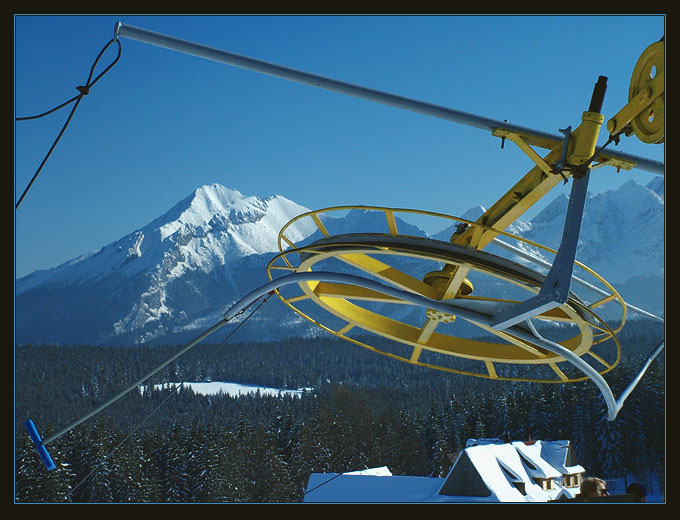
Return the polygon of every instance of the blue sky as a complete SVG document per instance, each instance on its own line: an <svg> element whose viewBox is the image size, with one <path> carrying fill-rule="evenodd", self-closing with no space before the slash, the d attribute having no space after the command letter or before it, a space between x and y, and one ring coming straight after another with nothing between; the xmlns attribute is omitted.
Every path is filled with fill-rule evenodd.
<svg viewBox="0 0 680 520"><path fill-rule="evenodd" d="M490 206L534 165L510 142L501 150L499 140L485 131L255 73L123 38L121 58L82 101L64 135L15 215L15 276L21 277L37 269L49 268L105 245L149 223L200 186L216 182L247 195L266 196L279 194L311 209L348 204L380 205L421 209L457 215L476 205ZM15 15L15 116L28 116L48 110L77 94L75 87L85 83L94 59L112 36L116 21L285 66L550 133L579 124L599 74L609 77L603 112L609 119L627 102L631 73L642 51L665 33L665 16L130 16L126 15L66 16ZM44 118L15 124L15 198L16 202L65 122L72 105ZM594 172L589 186L594 193L615 189L631 177L646 185L656 175L642 171L620 172L604 167ZM623 140L617 150L664 162L665 145L646 145L632 137ZM101 59L97 74L116 56L113 46ZM569 189L569 185L551 191L544 203Z"/></svg>

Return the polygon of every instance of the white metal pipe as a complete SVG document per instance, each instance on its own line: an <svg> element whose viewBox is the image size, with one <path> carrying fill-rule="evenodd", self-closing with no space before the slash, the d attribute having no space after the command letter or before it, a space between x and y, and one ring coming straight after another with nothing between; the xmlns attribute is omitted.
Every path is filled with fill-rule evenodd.
<svg viewBox="0 0 680 520"><path fill-rule="evenodd" d="M122 37L241 68L340 93L450 121L490 131L501 128L513 132L561 142L565 137L523 127L412 99L348 83L237 54L117 22L114 29L114 37ZM665 170L664 163L620 152L606 151L606 155L622 160L635 163L637 168L664 176Z"/></svg>
<svg viewBox="0 0 680 520"><path fill-rule="evenodd" d="M628 396L637 385L653 361L665 347L665 340L660 342L653 352L650 355L636 377L631 382L621 394L617 400L616 404L617 408L617 411L620 410Z"/></svg>

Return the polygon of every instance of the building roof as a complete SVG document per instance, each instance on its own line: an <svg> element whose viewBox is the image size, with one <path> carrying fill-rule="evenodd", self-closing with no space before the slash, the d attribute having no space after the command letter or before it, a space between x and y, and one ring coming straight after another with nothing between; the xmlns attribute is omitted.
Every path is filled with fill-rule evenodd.
<svg viewBox="0 0 680 520"><path fill-rule="evenodd" d="M421 477L343 474L324 474L314 473L310 477L304 501L309 502L397 503L402 502L418 503L423 502L448 502L447 497L438 494L445 479Z"/></svg>
<svg viewBox="0 0 680 520"><path fill-rule="evenodd" d="M568 441L544 441L503 443L497 440L480 439L468 441L466 448L458 456L446 478L394 476L385 468L350 474L311 474L304 502L376 502L380 503L409 502L547 502L562 496L572 496L578 489L567 489L560 486L562 475L583 472L583 468L570 460L571 447ZM541 485L541 480L549 480L554 484L547 489Z"/></svg>
<svg viewBox="0 0 680 520"><path fill-rule="evenodd" d="M546 460L544 456L545 452L544 447L544 443L538 441L530 443L518 442L511 443L516 450L526 467L529 474L532 478L557 478L561 477L563 473Z"/></svg>
<svg viewBox="0 0 680 520"><path fill-rule="evenodd" d="M585 472L584 468L576 463L571 443L566 440L556 440L558 441L541 442L541 457L545 460L552 466L563 474L571 474Z"/></svg>

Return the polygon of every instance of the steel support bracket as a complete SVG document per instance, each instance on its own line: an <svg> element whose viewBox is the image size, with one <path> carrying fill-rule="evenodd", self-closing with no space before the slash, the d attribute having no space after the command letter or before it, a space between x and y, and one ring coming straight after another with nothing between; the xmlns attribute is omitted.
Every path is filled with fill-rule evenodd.
<svg viewBox="0 0 680 520"><path fill-rule="evenodd" d="M598 163L591 165L590 169L593 170L606 166L611 166L617 169L617 173L622 170L630 170L636 165L633 163L625 161L621 161L611 158L607 158Z"/></svg>
<svg viewBox="0 0 680 520"><path fill-rule="evenodd" d="M611 135L615 135L624 131L627 125L652 105L657 99L664 95L665 83L665 76L664 71L660 71L654 78L650 80L647 86L643 88L634 96L630 100L620 111L607 122L607 129Z"/></svg>
<svg viewBox="0 0 680 520"><path fill-rule="evenodd" d="M553 173L553 168L536 152L531 147L520 134L504 129L495 129L492 133L495 137L499 137L503 139L507 139L513 142L543 171L547 174Z"/></svg>
<svg viewBox="0 0 680 520"><path fill-rule="evenodd" d="M538 294L525 301L511 306L495 314L491 320L491 327L497 330L505 329L563 304L567 301L569 296L573 269L587 193L588 182L590 173L586 168L586 173L580 177L573 177L572 185L567 213L561 243L554 262Z"/></svg>

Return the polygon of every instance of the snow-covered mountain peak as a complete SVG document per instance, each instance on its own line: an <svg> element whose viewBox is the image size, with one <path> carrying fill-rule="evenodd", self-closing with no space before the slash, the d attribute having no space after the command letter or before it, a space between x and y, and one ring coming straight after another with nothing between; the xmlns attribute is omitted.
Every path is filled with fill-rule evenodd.
<svg viewBox="0 0 680 520"><path fill-rule="evenodd" d="M257 197L253 196L246 197L237 190L227 188L219 184L203 185L195 190L193 198L187 212L197 217L203 221L207 221L216 213L229 212L233 211L238 212L242 212L250 210L252 206L261 207L260 201Z"/></svg>
<svg viewBox="0 0 680 520"><path fill-rule="evenodd" d="M156 222L161 242L169 241L181 250L185 263L195 267L207 268L211 266L224 264L227 258L232 258L278 251L277 233L291 219L308 210L278 194L262 200L255 196L247 196L235 189L230 189L216 183L200 187ZM303 228L302 236L307 232Z"/></svg>
<svg viewBox="0 0 680 520"><path fill-rule="evenodd" d="M287 222L307 209L279 195L261 199L255 196L245 196L237 190L227 188L219 184L209 184L197 189L155 220L95 252L89 253L50 270L32 274L18 281L17 290L22 292L46 281L74 280L78 283L105 278L117 272L129 278L142 273L155 273L165 279L180 276L188 270L199 269L207 271L226 263L228 259L278 251L277 233Z"/></svg>
<svg viewBox="0 0 680 520"><path fill-rule="evenodd" d="M267 207L266 203L255 196L245 196L235 189L230 189L216 183L200 187L161 218L167 221L158 227L163 241L182 227L203 228L208 232L217 223L224 225L228 223L237 224L244 220L249 221L256 221L264 215Z"/></svg>

